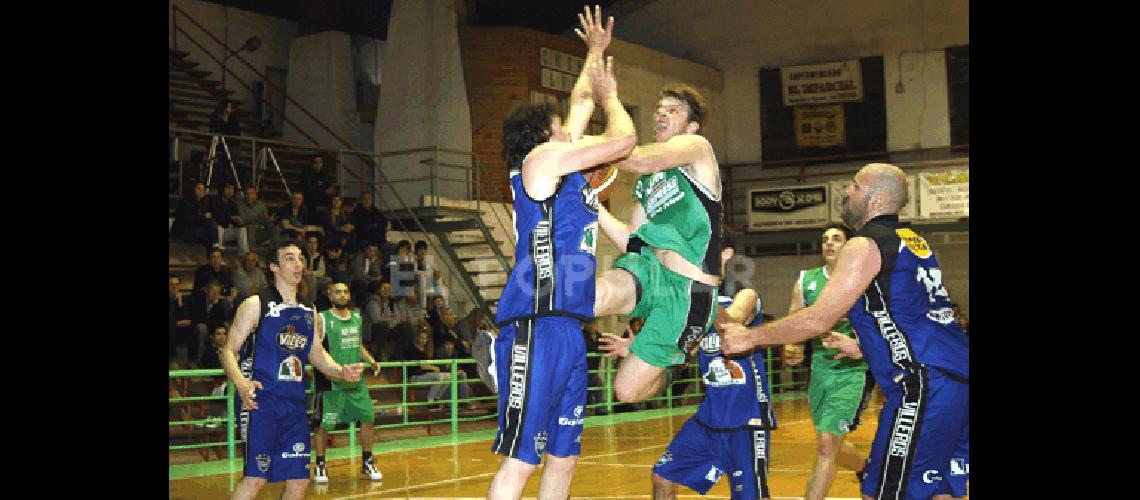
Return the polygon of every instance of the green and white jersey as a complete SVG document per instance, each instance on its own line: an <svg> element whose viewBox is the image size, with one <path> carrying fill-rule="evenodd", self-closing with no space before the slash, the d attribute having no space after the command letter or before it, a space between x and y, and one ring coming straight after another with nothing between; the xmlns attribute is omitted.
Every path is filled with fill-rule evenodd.
<svg viewBox="0 0 1140 500"><path fill-rule="evenodd" d="M720 196L714 194L710 188L701 184L688 170L685 166L639 176L634 187L634 196L645 210L648 221L632 233L654 248L672 250L710 275L720 276L720 239L721 213Z"/></svg>
<svg viewBox="0 0 1140 500"><path fill-rule="evenodd" d="M861 359L844 358L839 360L831 359L838 353L838 349L825 349L819 335L811 340L812 344L812 370L823 369L843 371L867 370L866 362ZM800 275L801 291L805 306L809 306L813 304L830 278L824 265L820 267L801 271ZM847 317L843 317L830 329L852 338L856 337L854 331Z"/></svg>
<svg viewBox="0 0 1140 500"><path fill-rule="evenodd" d="M362 320L359 311L351 310L349 319L343 320L334 315L332 309L320 312L323 323L329 354L337 363L343 365L360 362L362 358L361 349L361 338ZM364 381L348 382L341 379L332 379L332 386L337 389L358 389Z"/></svg>

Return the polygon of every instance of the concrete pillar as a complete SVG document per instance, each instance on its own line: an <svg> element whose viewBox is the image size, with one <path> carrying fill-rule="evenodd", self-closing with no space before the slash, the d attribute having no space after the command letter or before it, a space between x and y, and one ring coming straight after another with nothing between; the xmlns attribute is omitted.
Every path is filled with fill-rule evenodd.
<svg viewBox="0 0 1140 500"><path fill-rule="evenodd" d="M412 149L436 147L469 152L471 148L471 131L470 114L460 57L455 0L394 0L391 10L387 40L384 49L384 79L381 87L374 136L375 151L383 153ZM439 196L462 199L470 198L469 170L445 167L445 164L473 166L469 155L440 152L437 157L431 150L383 156L380 170L394 185L404 203L416 207L434 189ZM391 200L394 194L391 189L382 189L380 199ZM433 175L430 164L437 161L437 168ZM435 180L412 180L432 176Z"/></svg>
<svg viewBox="0 0 1140 500"><path fill-rule="evenodd" d="M354 125L359 120L356 105L353 60L349 34L342 32L326 31L295 38L291 44L286 89L289 95L338 136L351 144L354 137ZM324 147L343 149L349 148L294 105L286 102L286 116L302 130ZM283 140L312 145L311 140L291 125L284 123ZM354 158L342 160L354 171L363 171L358 161ZM344 177L346 181L352 177L345 172Z"/></svg>

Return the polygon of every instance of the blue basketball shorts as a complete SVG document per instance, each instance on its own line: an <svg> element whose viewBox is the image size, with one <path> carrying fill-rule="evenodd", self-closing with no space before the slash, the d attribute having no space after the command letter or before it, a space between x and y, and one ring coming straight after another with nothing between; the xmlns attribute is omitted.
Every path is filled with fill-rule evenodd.
<svg viewBox="0 0 1140 500"><path fill-rule="evenodd" d="M295 479L309 479L310 443L305 401L278 397L264 390L257 390L256 395L257 410L242 410L239 419L239 431L246 442L244 475L250 477L266 478L269 483ZM240 407L240 399L235 403Z"/></svg>
<svg viewBox="0 0 1140 500"><path fill-rule="evenodd" d="M682 484L704 495L724 475L728 475L732 499L752 499L771 496L768 484L768 472L770 461L770 431L744 428L732 431L714 431L704 426L694 418L690 418L672 440L661 457L653 468L654 473L675 483Z"/></svg>
<svg viewBox="0 0 1140 500"><path fill-rule="evenodd" d="M909 373L902 374L892 387L884 391L887 398L879 417L878 428L867 463L861 493L880 500L926 500L936 494L950 493L951 485L946 481L952 471L952 458L964 439L968 448L969 383L956 379L933 367L922 366Z"/></svg>
<svg viewBox="0 0 1140 500"><path fill-rule="evenodd" d="M587 367L585 342L580 321L567 317L545 317L518 321L502 327L494 343L499 402L498 432L491 451L535 465L539 464L544 452L556 457L577 456L582 451L580 442L587 399Z"/></svg>

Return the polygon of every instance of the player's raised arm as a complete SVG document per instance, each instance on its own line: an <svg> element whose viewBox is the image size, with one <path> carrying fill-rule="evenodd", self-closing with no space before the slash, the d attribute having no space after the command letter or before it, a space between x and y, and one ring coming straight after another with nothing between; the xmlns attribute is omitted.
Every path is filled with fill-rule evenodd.
<svg viewBox="0 0 1140 500"><path fill-rule="evenodd" d="M584 169L625 156L635 146L636 140L632 121L616 96L616 82L613 78L612 57L604 65L600 62L589 67L595 98L603 104L607 118L607 128L605 134L600 136L584 136L574 143L556 139L558 134L565 136L556 117L553 124L551 140L536 147L527 157L522 166L523 183L529 196L537 200L544 200L553 194L560 178L566 174Z"/></svg>
<svg viewBox="0 0 1140 500"><path fill-rule="evenodd" d="M603 27L600 6L595 6L595 12L591 13L590 8L587 4L584 8L584 14L578 14L581 29L576 28L575 32L589 46L582 70L571 93L565 130L569 135L571 142L579 140L582 136L595 107L593 92L590 85L587 68L593 63L602 59L604 52L611 40L613 30L614 20L612 16L608 18L608 25Z"/></svg>

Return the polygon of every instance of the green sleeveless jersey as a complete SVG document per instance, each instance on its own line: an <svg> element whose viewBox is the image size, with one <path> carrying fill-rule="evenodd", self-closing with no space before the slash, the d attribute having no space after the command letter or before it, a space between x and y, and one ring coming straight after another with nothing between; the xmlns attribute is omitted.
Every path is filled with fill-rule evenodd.
<svg viewBox="0 0 1140 500"><path fill-rule="evenodd" d="M835 349L824 349L820 336L811 339L812 345L812 365L814 370L818 368L841 371L867 370L866 362L862 359L855 360L848 358L836 360L831 358L839 351ZM806 307L813 304L828 281L829 277L824 266L800 272L801 292ZM852 338L856 337L854 331L848 319L844 316L830 329Z"/></svg>
<svg viewBox="0 0 1140 500"><path fill-rule="evenodd" d="M648 245L661 249L673 250L709 275L720 275L720 237L721 213L720 198L681 167L677 167L651 174L639 176L634 187L634 196L645 210L648 222L639 227L631 236L638 236Z"/></svg>
<svg viewBox="0 0 1140 500"><path fill-rule="evenodd" d="M356 310L351 310L349 320L342 320L334 315L331 308L320 313L323 322L329 355L339 364L343 365L360 362L362 358L361 349L361 337L362 321L360 313ZM339 379L332 379L332 387L339 389L358 389L364 381L350 382Z"/></svg>

